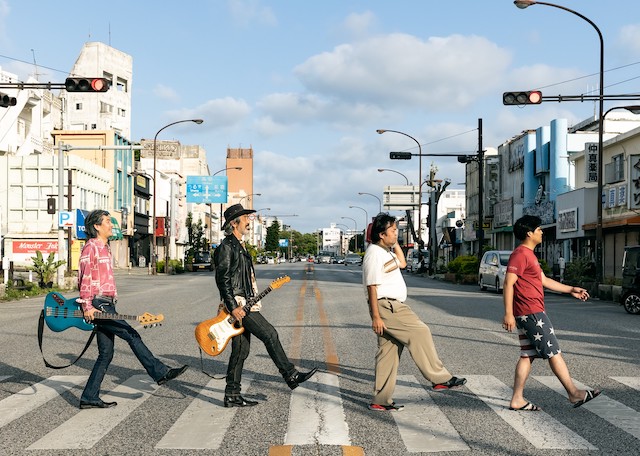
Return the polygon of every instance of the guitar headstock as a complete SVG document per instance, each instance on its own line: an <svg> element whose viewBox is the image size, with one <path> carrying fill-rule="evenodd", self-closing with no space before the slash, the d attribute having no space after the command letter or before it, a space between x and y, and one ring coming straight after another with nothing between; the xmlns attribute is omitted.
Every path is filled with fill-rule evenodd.
<svg viewBox="0 0 640 456"><path fill-rule="evenodd" d="M285 275L277 278L271 282L270 286L272 289L276 289L280 287L286 283L290 282L290 277Z"/></svg>
<svg viewBox="0 0 640 456"><path fill-rule="evenodd" d="M164 316L162 314L156 315L151 314L146 312L138 317L138 322L146 328L151 327L160 326L162 321L164 320Z"/></svg>

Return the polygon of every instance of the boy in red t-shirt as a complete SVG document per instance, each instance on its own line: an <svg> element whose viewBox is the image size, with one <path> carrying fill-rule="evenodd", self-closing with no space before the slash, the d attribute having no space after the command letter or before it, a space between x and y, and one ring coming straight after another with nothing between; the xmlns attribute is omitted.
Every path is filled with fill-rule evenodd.
<svg viewBox="0 0 640 456"><path fill-rule="evenodd" d="M510 403L510 410L527 411L540 411L539 407L527 401L523 394L525 384L531 370L531 364L535 358L547 359L552 370L567 392L569 401L573 404L574 408L582 405L600 394L600 390L581 390L576 387L572 380L558 344L552 324L545 312L543 287L560 293L569 293L576 298L585 301L590 297L585 289L562 284L548 277L543 273L534 251L535 247L542 242L541 218L535 216L527 215L517 220L513 229L515 237L523 242L512 253L509 260L505 277L503 294L505 310L503 321L503 328L511 333L517 326L520 341L521 351L520 358L516 366L513 393Z"/></svg>

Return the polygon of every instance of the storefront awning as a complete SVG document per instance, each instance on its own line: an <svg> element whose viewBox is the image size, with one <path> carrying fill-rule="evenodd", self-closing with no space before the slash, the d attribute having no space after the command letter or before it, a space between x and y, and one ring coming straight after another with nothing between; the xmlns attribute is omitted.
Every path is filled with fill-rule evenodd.
<svg viewBox="0 0 640 456"><path fill-rule="evenodd" d="M122 240L123 238L123 234L118 222L116 218L112 216L111 221L113 226L112 235L109 239L110 240Z"/></svg>

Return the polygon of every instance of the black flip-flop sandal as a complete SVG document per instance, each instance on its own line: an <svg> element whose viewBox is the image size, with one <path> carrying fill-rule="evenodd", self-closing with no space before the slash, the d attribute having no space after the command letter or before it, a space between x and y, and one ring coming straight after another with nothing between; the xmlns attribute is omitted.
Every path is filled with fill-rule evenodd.
<svg viewBox="0 0 640 456"><path fill-rule="evenodd" d="M597 397L602 392L599 390L586 390L584 399L577 402L573 403L573 408L577 408Z"/></svg>
<svg viewBox="0 0 640 456"><path fill-rule="evenodd" d="M517 408L509 407L509 410L516 411L532 411L534 412L538 411L542 411L542 409L536 405L531 403L532 402L527 402L523 407Z"/></svg>

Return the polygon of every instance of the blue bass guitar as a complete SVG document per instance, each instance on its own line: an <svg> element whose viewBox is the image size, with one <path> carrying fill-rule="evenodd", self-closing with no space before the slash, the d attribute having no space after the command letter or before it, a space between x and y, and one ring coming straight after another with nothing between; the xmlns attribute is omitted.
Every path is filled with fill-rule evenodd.
<svg viewBox="0 0 640 456"><path fill-rule="evenodd" d="M44 319L49 329L55 332L60 332L72 327L87 331L92 331L95 325L85 320L81 306L77 302L77 298L66 299L63 295L57 292L51 292L46 295L44 306ZM131 320L137 321L145 327L151 327L159 325L164 319L162 314L156 316L148 313L139 316L125 315L116 313L96 312L94 319Z"/></svg>

